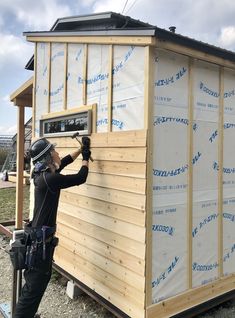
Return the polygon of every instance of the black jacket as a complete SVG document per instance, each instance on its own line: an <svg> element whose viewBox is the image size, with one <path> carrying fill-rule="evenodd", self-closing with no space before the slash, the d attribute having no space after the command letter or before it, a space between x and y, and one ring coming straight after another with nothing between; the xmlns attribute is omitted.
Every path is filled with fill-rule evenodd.
<svg viewBox="0 0 235 318"><path fill-rule="evenodd" d="M78 173L74 174L66 175L59 174L64 167L73 162L72 156L68 155L62 159L61 162L60 168L53 173L48 168L46 171L42 171L38 173L33 173L34 184L35 186L34 196L35 200L34 205L34 214L33 219L31 225L34 227L43 226L41 225L51 226L55 226L56 222L57 211L60 193L60 190L66 188L77 185L79 185L86 182L87 177L88 173L88 166L82 166Z"/></svg>

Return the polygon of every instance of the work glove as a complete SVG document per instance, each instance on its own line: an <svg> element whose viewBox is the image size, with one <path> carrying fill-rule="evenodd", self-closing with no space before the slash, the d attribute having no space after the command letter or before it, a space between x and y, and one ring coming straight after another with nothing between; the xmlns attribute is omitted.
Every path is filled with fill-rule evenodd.
<svg viewBox="0 0 235 318"><path fill-rule="evenodd" d="M83 147L82 152L82 159L88 161L89 161L91 155L91 151L86 147Z"/></svg>
<svg viewBox="0 0 235 318"><path fill-rule="evenodd" d="M82 139L82 146L83 144L82 148L87 148L89 151L90 147L90 138L89 137L83 136Z"/></svg>

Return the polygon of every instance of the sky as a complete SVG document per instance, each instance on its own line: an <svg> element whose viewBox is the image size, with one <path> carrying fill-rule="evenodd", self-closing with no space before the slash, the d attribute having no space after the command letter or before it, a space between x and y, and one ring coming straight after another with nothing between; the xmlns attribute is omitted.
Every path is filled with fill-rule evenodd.
<svg viewBox="0 0 235 318"><path fill-rule="evenodd" d="M26 31L45 31L49 30L57 19L63 17L111 11L120 13L167 30L171 26L176 26L176 32L189 37L230 50L235 52L235 0L229 0L154 0L45 0L0 0L0 135L13 135L16 133L17 119L17 107L10 102L10 95L22 84L33 75L33 71L25 70L25 66L33 54L34 50L34 44L27 42L22 33ZM25 117L26 122L31 116L31 108L26 108Z"/></svg>

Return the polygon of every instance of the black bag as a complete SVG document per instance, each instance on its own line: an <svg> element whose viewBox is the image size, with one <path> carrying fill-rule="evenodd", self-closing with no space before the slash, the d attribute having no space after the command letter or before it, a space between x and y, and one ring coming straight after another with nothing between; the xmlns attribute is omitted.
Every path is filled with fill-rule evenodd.
<svg viewBox="0 0 235 318"><path fill-rule="evenodd" d="M15 270L21 270L26 268L26 248L25 244L16 244L18 245L13 245L9 251L10 258L13 266Z"/></svg>

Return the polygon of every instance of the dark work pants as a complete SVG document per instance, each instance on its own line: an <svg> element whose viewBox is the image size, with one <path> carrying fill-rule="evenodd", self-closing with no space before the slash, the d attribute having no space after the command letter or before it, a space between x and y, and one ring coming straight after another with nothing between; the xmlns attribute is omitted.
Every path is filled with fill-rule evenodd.
<svg viewBox="0 0 235 318"><path fill-rule="evenodd" d="M15 315L12 317L17 318L33 318L36 313L39 306L41 300L49 282L51 276L53 255L55 246L50 243L46 243L46 258L45 262L42 258L42 245L37 255L37 261L35 267L30 269L26 269L24 272L25 283L22 289L20 298L16 306Z"/></svg>

